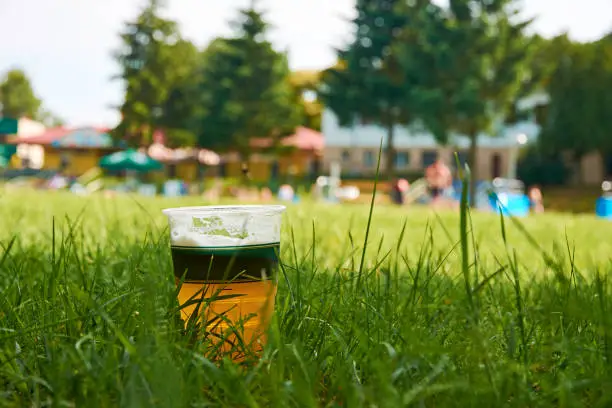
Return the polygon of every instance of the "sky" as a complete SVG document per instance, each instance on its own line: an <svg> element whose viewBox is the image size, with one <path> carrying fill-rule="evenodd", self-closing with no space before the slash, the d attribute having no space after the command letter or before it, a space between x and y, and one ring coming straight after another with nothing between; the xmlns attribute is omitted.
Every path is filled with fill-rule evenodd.
<svg viewBox="0 0 612 408"><path fill-rule="evenodd" d="M22 68L30 78L36 93L43 100L44 106L63 118L71 126L95 125L102 126L114 126L118 120L118 112L112 107L119 105L122 99L122 84L111 79L120 71L111 54L121 45L118 34L126 21L134 19L143 5L144 0L0 0L0 75L12 68ZM273 26L269 37L278 49L288 50L291 69L318 69L327 67L335 61L334 47L341 46L350 38L351 28L348 21L353 15L354 0L260 0L260 7L264 9ZM612 0L524 0L524 13L529 16L537 16L533 29L543 35L552 36L567 30L573 39L581 41L595 40L612 29ZM167 6L163 15L178 22L182 34L202 47L215 37L231 34L229 23L236 15L236 10L249 4L250 0L166 0Z"/></svg>

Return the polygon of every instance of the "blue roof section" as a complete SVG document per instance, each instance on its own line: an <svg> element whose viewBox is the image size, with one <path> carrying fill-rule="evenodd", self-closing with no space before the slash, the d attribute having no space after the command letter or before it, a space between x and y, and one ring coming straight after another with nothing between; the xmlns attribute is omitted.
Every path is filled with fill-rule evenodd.
<svg viewBox="0 0 612 408"><path fill-rule="evenodd" d="M83 147L104 148L113 146L113 140L109 133L92 128L79 128L81 129L76 129L64 137L56 140L51 143L52 146L57 147Z"/></svg>
<svg viewBox="0 0 612 408"><path fill-rule="evenodd" d="M379 148L382 137L384 146L388 137L384 128L374 125L358 125L352 128L339 126L336 116L330 109L324 109L322 116L322 132L325 138L325 147L346 147ZM530 142L536 141L541 128L533 122L522 122L511 126L501 126L497 136L490 137L485 134L479 136L478 143L480 147L491 148L505 148L518 145L517 136L524 133ZM440 146L431 134L415 127L411 128L399 126L395 129L394 143L396 148L404 149L415 148L436 148ZM452 135L448 145L462 149L469 148L469 138L459 135Z"/></svg>

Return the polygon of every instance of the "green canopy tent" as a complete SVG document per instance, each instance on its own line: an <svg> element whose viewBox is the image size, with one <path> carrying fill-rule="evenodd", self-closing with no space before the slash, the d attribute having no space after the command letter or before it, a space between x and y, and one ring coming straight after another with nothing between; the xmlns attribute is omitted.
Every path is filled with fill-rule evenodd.
<svg viewBox="0 0 612 408"><path fill-rule="evenodd" d="M102 168L113 171L132 171L144 173L163 169L162 168L162 164L144 153L131 149L130 150L120 151L104 157L100 159L99 165Z"/></svg>
<svg viewBox="0 0 612 408"><path fill-rule="evenodd" d="M4 117L0 117L0 136L5 135L10 135L17 134L18 132L18 122L16 119Z"/></svg>
<svg viewBox="0 0 612 408"><path fill-rule="evenodd" d="M16 145L12 145L0 144L0 167L7 167L10 162L11 157L15 154L17 150L17 146Z"/></svg>
<svg viewBox="0 0 612 408"><path fill-rule="evenodd" d="M145 153L130 149L131 150L120 151L104 157L100 159L99 166L104 169L112 171L126 171L127 181L126 186L129 190L136 189L140 181L140 177L135 177L133 173L137 173L141 174L162 169L163 167L161 163L151 158Z"/></svg>

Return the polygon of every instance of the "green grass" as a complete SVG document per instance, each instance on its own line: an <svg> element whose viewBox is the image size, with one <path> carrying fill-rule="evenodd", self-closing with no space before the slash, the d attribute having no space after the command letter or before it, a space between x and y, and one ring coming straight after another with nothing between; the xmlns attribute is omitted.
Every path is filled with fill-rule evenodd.
<svg viewBox="0 0 612 408"><path fill-rule="evenodd" d="M177 307L165 218L159 210L171 206L204 204L199 199L83 198L67 194L2 191L0 203L0 406L112 407L121 406L202 407L217 406L263 407L274 406L463 407L612 406L612 302L609 275L612 270L612 225L589 216L550 214L521 220L524 230L506 218L504 225L496 215L472 214L461 229L459 214L382 206L374 208L366 249L364 243L369 212L368 205L329 206L306 203L289 208L284 219L282 251L283 270L269 342L261 358L248 358L243 365L209 359L201 344L185 334L175 316Z"/></svg>

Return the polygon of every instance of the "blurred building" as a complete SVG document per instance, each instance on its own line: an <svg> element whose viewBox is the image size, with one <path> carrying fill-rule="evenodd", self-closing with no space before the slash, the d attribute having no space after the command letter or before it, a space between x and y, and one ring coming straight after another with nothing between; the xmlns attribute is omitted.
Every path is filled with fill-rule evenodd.
<svg viewBox="0 0 612 408"><path fill-rule="evenodd" d="M16 154L13 158L11 165L14 167L24 167L36 169L41 169L44 158L44 150L41 146L26 144L18 144ZM25 117L23 117L18 120L18 133L11 138L29 139L43 134L46 130L45 125L41 123Z"/></svg>
<svg viewBox="0 0 612 408"><path fill-rule="evenodd" d="M283 138L278 146L274 146L273 140L264 138L251 140L252 153L249 158L248 168L252 180L259 182L266 182L286 177L292 177L302 179L310 177L313 181L322 169L322 160L325 143L323 135L315 130L304 127L298 127L293 135ZM242 162L236 153L223 154L219 175L224 177L239 178L242 174Z"/></svg>
<svg viewBox="0 0 612 408"><path fill-rule="evenodd" d="M26 148L30 151L40 151L41 156L35 167L30 164L26 166L22 163L21 167L25 167L47 170L61 170L65 175L78 176L97 166L100 158L118 149L114 147L112 139L107 128L85 127L79 128L58 127L47 129L41 133L34 135L20 135L10 143L18 144L18 148Z"/></svg>
<svg viewBox="0 0 612 408"><path fill-rule="evenodd" d="M206 149L190 148L182 148L172 149L167 147L162 143L160 138L154 138L155 142L147 148L147 154L152 158L160 162L165 165L165 175L170 179L179 179L188 182L194 182L200 180L205 177L208 170L219 165L220 161L220 156L214 152Z"/></svg>
<svg viewBox="0 0 612 408"><path fill-rule="evenodd" d="M355 176L371 176L375 174L381 140L385 149L387 137L387 130L377 125L357 125L351 128L341 127L334 113L325 108L322 119L322 131L325 136L325 148L323 158L325 170L329 169L332 162L340 162L344 174ZM455 152L460 162L464 164L468 157L469 138L459 135L451 135L449 144L445 146L438 144L432 135L424 130L414 127L397 126L394 137L395 159L395 169L398 174L418 176L439 157L443 158L447 164L456 166ZM497 177L514 177L520 144L536 138L540 127L533 122L526 121L512 126L500 128L498 137L479 136L478 146L478 174L483 178L491 179ZM386 156L384 150L381 159L381 170L386 167Z"/></svg>
<svg viewBox="0 0 612 408"><path fill-rule="evenodd" d="M323 168L328 173L332 162L341 163L343 175L351 177L371 177L375 174L381 140L385 149L388 131L380 126L357 124L352 127L341 127L334 113L326 107L323 112L321 128L325 138L325 146L323 156ZM536 107L547 104L548 96L541 94L537 94L517 102L518 109L526 113L526 119L511 125L505 125L500 121L493 129L492 136L481 134L478 140L478 174L483 179L492 179L496 177L515 178L520 145L536 142L540 132L540 127L535 121ZM455 152L461 164L467 162L470 140L465 136L457 134L451 135L448 145L444 146L437 143L432 134L415 125L410 127L404 126L397 126L394 133L395 163L396 174L412 178L420 177L425 169L439 156L456 169ZM574 184L599 185L603 179L612 172L612 159L606 161L597 153L585 155L580 164L580 170L575 176ZM381 157L381 169L385 168L386 156L384 150Z"/></svg>
<svg viewBox="0 0 612 408"><path fill-rule="evenodd" d="M612 155L608 155L607 157L602 157L602 155L597 152L592 152L583 156L579 164L579 167L572 176L572 184L599 185L606 179L612 179ZM566 158L567 163L572 162L569 154Z"/></svg>

